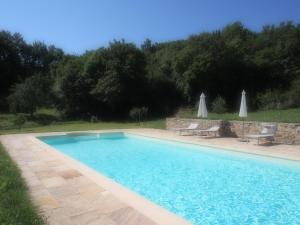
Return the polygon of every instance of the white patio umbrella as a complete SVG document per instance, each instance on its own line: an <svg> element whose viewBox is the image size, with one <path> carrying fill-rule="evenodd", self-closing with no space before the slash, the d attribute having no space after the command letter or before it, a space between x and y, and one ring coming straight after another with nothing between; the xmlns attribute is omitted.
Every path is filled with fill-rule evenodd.
<svg viewBox="0 0 300 225"><path fill-rule="evenodd" d="M200 97L200 99L199 103L197 116L200 117L207 117L207 109L205 100L205 96L203 92Z"/></svg>
<svg viewBox="0 0 300 225"><path fill-rule="evenodd" d="M242 94L240 107L239 116L240 117L243 119L243 131L242 129L243 138L244 140L244 118L248 117L247 116L247 110L246 97L246 93L243 89Z"/></svg>

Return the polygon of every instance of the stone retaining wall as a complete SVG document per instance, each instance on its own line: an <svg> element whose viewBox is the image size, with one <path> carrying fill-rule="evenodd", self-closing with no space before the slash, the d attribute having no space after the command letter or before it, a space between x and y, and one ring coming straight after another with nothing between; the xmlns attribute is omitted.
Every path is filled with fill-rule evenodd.
<svg viewBox="0 0 300 225"><path fill-rule="evenodd" d="M243 121L227 121L217 120L197 119L193 119L179 118L176 117L172 118L166 118L166 129L179 128L183 128L189 126L190 123L199 123L201 129L206 129L214 125L220 125L220 130L219 135L225 137L241 137L243 129ZM300 123L277 123L277 131L275 137L275 142L279 143L292 144L300 144ZM261 122L253 121L244 121L244 130L245 134L257 134L259 131Z"/></svg>

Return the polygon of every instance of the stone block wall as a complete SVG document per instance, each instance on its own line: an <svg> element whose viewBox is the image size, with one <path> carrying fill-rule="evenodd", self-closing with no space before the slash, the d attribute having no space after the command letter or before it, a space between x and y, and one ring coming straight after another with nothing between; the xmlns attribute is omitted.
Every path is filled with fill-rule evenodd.
<svg viewBox="0 0 300 225"><path fill-rule="evenodd" d="M190 123L198 123L200 129L206 129L214 125L220 125L220 130L219 135L225 137L242 137L243 133L243 121L227 121L217 120L197 119L179 118L176 117L172 118L166 118L166 129L179 128L183 128L189 126ZM277 131L275 137L275 142L279 143L292 144L300 144L300 123L277 123ZM244 121L244 134L257 134L260 130L260 126L261 122L253 121Z"/></svg>

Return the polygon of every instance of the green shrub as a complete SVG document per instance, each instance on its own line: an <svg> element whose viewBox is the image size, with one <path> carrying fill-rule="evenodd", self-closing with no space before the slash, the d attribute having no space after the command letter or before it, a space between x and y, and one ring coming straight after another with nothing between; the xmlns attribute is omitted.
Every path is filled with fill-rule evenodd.
<svg viewBox="0 0 300 225"><path fill-rule="evenodd" d="M220 96L219 96L213 101L212 106L212 112L222 114L220 113L224 113L227 112L227 108L225 99L224 99Z"/></svg>
<svg viewBox="0 0 300 225"><path fill-rule="evenodd" d="M37 108L47 104L51 100L49 100L51 93L51 83L50 79L45 76L41 74L37 74L28 78L22 83L16 84L13 89L11 94L9 95L7 99L9 106L11 112L16 113L30 113L33 117L33 113L37 110Z"/></svg>
<svg viewBox="0 0 300 225"><path fill-rule="evenodd" d="M285 102L285 98L284 94L278 91L267 90L266 92L258 94L257 96L257 100L259 109L264 110L283 109L284 107L283 102Z"/></svg>
<svg viewBox="0 0 300 225"><path fill-rule="evenodd" d="M90 121L91 123L95 123L99 121L98 120L97 116L93 116L95 115L91 116Z"/></svg>
<svg viewBox="0 0 300 225"><path fill-rule="evenodd" d="M131 109L129 113L130 118L136 121L139 121L140 119L140 108L135 107Z"/></svg>
<svg viewBox="0 0 300 225"><path fill-rule="evenodd" d="M146 107L135 107L131 109L129 113L130 118L136 121L140 122L146 118L148 114L148 108Z"/></svg>
<svg viewBox="0 0 300 225"><path fill-rule="evenodd" d="M286 106L289 107L300 107L300 79L297 79L293 81L290 89L286 94Z"/></svg>
<svg viewBox="0 0 300 225"><path fill-rule="evenodd" d="M13 124L19 128L17 129L21 129L25 123L26 121L26 117L25 115L21 113L22 114L17 114L16 117L13 122L15 123Z"/></svg>
<svg viewBox="0 0 300 225"><path fill-rule="evenodd" d="M147 118L148 114L148 107L141 107L140 110L140 115L141 119L145 120Z"/></svg>

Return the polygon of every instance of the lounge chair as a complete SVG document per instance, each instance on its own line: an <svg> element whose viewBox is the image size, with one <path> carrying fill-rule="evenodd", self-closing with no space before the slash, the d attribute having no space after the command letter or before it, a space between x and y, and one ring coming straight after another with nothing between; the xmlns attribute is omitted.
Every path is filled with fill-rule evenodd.
<svg viewBox="0 0 300 225"><path fill-rule="evenodd" d="M188 127L184 128L176 128L172 129L173 131L178 132L179 132L179 135L182 135L182 132L186 132L188 133L190 131L194 131L198 129L199 124L197 123L191 123Z"/></svg>
<svg viewBox="0 0 300 225"><path fill-rule="evenodd" d="M209 128L208 129L196 130L195 133L201 135L205 134L208 135L211 133L213 133L215 137L216 137L219 131L220 127L219 125L216 125L212 126Z"/></svg>
<svg viewBox="0 0 300 225"><path fill-rule="evenodd" d="M257 139L257 144L259 144L260 139L264 139L272 142L274 141L274 137L277 130L277 125L275 124L261 124L261 129L259 134L254 134L246 135L246 137L248 140L249 142L249 139Z"/></svg>

